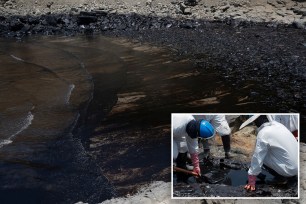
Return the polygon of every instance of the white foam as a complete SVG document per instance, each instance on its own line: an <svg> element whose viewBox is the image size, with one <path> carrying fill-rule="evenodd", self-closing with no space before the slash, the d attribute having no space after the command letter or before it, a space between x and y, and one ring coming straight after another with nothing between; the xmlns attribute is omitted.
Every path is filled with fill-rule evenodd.
<svg viewBox="0 0 306 204"><path fill-rule="evenodd" d="M12 140L15 136L19 134L26 129L32 124L32 120L34 119L34 115L29 111L20 129L18 129L15 133L11 134L8 138L0 141L0 148L13 142L13 140Z"/></svg>
<svg viewBox="0 0 306 204"><path fill-rule="evenodd" d="M16 60L20 61L24 61L24 60L20 58L13 55L9 55Z"/></svg>
<svg viewBox="0 0 306 204"><path fill-rule="evenodd" d="M8 140L6 139L1 141L0 142L0 148L2 148L2 147L11 143L12 143L12 140Z"/></svg>
<svg viewBox="0 0 306 204"><path fill-rule="evenodd" d="M32 124L32 120L34 119L34 115L30 112L32 111L29 111L27 116L22 127L14 134L9 138L11 138L15 137L17 135L22 132L22 131L26 129Z"/></svg>
<svg viewBox="0 0 306 204"><path fill-rule="evenodd" d="M65 99L66 104L69 104L69 102L72 92L75 87L75 85L74 84L70 84L69 86L69 90L68 91L66 101Z"/></svg>

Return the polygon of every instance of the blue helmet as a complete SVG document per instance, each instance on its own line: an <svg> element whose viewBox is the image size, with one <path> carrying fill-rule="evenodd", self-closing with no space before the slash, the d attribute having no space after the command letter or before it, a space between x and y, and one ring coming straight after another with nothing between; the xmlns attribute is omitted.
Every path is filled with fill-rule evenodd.
<svg viewBox="0 0 306 204"><path fill-rule="evenodd" d="M207 121L205 120L201 120L199 124L199 137L203 138L204 139L209 139L215 136L215 130L213 126Z"/></svg>
<svg viewBox="0 0 306 204"><path fill-rule="evenodd" d="M209 139L215 136L215 131L213 127L208 121L204 120L200 120L196 121L197 120L192 120L187 124L186 131L191 138L195 138L199 137L205 139Z"/></svg>

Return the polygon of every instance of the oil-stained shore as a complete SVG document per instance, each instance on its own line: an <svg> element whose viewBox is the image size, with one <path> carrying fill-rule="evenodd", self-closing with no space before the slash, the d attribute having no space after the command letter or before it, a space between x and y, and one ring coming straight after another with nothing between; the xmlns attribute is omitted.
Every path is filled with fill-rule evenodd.
<svg viewBox="0 0 306 204"><path fill-rule="evenodd" d="M242 92L244 87L251 87L249 92L244 94L246 98L240 99L240 107L246 104L253 107L263 103L264 107L258 112L301 112L302 128L304 125L306 108L305 103L305 92L306 42L306 29L298 29L292 25L279 25L270 27L268 23L263 23L233 19L225 19L221 21L208 21L204 19L197 19L162 17L136 14L138 13L122 14L95 10L90 12L84 11L77 15L65 14L50 14L39 16L19 16L1 17L1 36L20 38L37 34L50 35L62 34L67 35L74 35L78 33L89 35L99 34L126 38L154 45L166 47L182 58L188 58L193 65L194 69L204 74L208 73L211 69L218 71L220 79L237 91Z"/></svg>
<svg viewBox="0 0 306 204"><path fill-rule="evenodd" d="M60 33L73 34L81 32L91 35L97 30L104 35L128 38L139 45L138 49L145 51L152 56L152 63L155 67L148 66L148 61L144 61L138 58L126 58L128 76L126 80L127 86L123 86L118 93L118 102L104 121L96 129L88 143L88 150L122 194L132 193L143 184L156 180L169 181L170 177L170 124L170 112L287 112L292 111L301 113L301 141L305 141L303 134L305 130L305 95L306 39L305 30L297 29L293 26L270 27L266 24L238 21L213 22L193 20L177 20L170 18L161 18L149 17L135 14L127 15L108 14L100 17L103 23L94 28L90 24L83 26L77 24L77 18L69 19L68 23L73 22L75 26L70 28L66 25L64 18L60 16L44 16L43 20L27 17L23 18L15 17L20 23L27 22L37 23L34 28L41 34L55 34ZM165 89L162 78L167 76L163 70L162 76L151 77L150 72L158 72L159 63L166 64L170 60L175 60L178 65L182 64L186 70L172 76L168 76L181 81L183 86L178 89ZM150 54L151 48L142 49L142 43L167 47L174 55L160 60L161 54ZM10 24L10 19L0 19L6 24L1 31L5 32L12 28L21 28L21 24ZM9 36L22 37L21 32L11 30ZM199 92L197 87L206 85L208 92ZM196 84L187 78L193 76L200 78ZM133 63L144 66L139 70L133 70ZM209 89L212 83L218 84L219 88L213 90ZM136 83L144 88L133 89ZM59 28L55 19L63 19L59 21ZM95 98L96 102L105 99L99 98ZM206 80L210 76L214 80ZM116 104L115 99L110 106ZM305 184L301 190L305 191ZM182 63L187 61L188 65Z"/></svg>
<svg viewBox="0 0 306 204"><path fill-rule="evenodd" d="M200 18L189 18L183 15L177 16L170 12L168 16L150 15L145 15L138 12L122 13L119 5L115 13L109 9L101 8L81 7L77 9L71 9L71 13L65 13L60 10L52 10L54 4L45 2L47 7L41 15L22 15L17 12L19 8L16 7L16 15L5 16L5 9L0 19L0 35L4 37L14 37L18 39L36 34L51 35L61 34L68 35L74 35L78 33L89 35L99 34L124 38L154 45L166 47L177 56L187 59L194 65L193 69L204 74L210 73L212 69L217 71L221 80L237 92L243 92L244 97L235 102L229 103L228 107L235 103L241 106L248 105L248 112L252 112L258 104L262 104L261 110L255 112L297 112L301 113L302 128L305 127L306 99L305 87L306 47L306 30L297 28L294 24L278 24L272 25L268 22L262 23L256 21L231 18L227 18L212 21L205 19L205 15ZM205 112L222 112L222 110L209 110ZM250 91L244 92L244 87L248 87ZM14 13L14 9L9 9L9 11ZM112 4L115 8L117 3ZM141 6L137 6L142 11Z"/></svg>
<svg viewBox="0 0 306 204"><path fill-rule="evenodd" d="M242 103L248 98L245 94L250 92L252 86L246 86L240 91L235 91L228 82L224 82L216 70L211 70L208 75L192 68L194 66L190 59L170 54L156 47L145 46L141 43L134 44L126 41L117 42L134 50L127 55L122 57L125 65L127 75L124 84L118 92L118 101L105 118L95 130L89 142L89 152L103 169L103 171L116 187L121 196L133 194L143 185L156 180L170 181L171 157L170 134L171 112L228 112L242 112L267 110L270 108L260 103ZM255 142L254 128L246 128L242 134L232 134L232 144L234 153L240 162L250 162ZM241 188L230 186L219 195L223 197L229 196L274 197L297 197L297 185L290 188L285 192L275 188L262 190L257 194L248 194ZM179 184L180 192L188 191L188 184ZM213 184L210 189L219 188L218 184ZM222 149L218 140L218 150ZM220 157L222 150L215 156ZM229 195L232 191L237 193Z"/></svg>

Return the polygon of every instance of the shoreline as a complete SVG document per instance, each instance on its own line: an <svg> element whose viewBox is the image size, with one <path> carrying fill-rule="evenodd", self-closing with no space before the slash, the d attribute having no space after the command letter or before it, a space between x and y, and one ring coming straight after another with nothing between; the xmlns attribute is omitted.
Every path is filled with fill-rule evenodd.
<svg viewBox="0 0 306 204"><path fill-rule="evenodd" d="M183 0L144 0L134 1L130 0L118 1L106 0L102 1L90 0L61 0L56 2L45 0L38 1L36 0L0 0L0 14L6 16L24 16L29 15L36 16L52 14L79 14L83 11L89 12L95 10L99 10L101 14L111 13L114 14L131 14L136 13L142 15L161 17L171 17L179 19L197 19L218 20L226 18L230 18L250 20L257 22L276 22L290 24L296 21L300 20L305 23L305 14L306 3L302 0L284 0L280 1L276 0L229 0L225 2L221 0L197 0L195 5L189 5L187 1Z"/></svg>
<svg viewBox="0 0 306 204"><path fill-rule="evenodd" d="M40 34L45 35L74 35L78 33L91 34L95 33L102 34L109 31L150 30L176 28L196 29L200 24L211 23L220 23L220 26L245 27L261 25L274 29L277 28L293 28L306 29L306 2L292 1L288 0L278 1L274 1L270 0L266 1L260 0L255 1L241 0L243 1L234 0L223 2L221 0L215 1L199 1L197 5L193 6L184 5L184 1L166 0L152 0L135 2L131 1L118 2L106 1L102 4L95 1L70 1L50 2L45 0L37 2L33 0L27 1L25 5L22 0L10 0L0 4L0 37L10 37L21 38L27 36Z"/></svg>

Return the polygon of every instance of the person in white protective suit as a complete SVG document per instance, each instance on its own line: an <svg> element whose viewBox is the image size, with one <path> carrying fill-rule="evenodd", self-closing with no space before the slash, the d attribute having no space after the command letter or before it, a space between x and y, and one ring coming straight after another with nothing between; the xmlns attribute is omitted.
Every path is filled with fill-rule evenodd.
<svg viewBox="0 0 306 204"><path fill-rule="evenodd" d="M176 166L182 168L187 169L186 165L187 159L187 152L189 152L191 157L192 163L194 167L192 171L201 176L201 171L199 163L198 152L199 147L198 146L198 137L204 138L208 139L214 137L215 133L214 129L210 123L204 120L197 120L190 114L173 114L173 120L172 124L173 132L173 159L176 160Z"/></svg>
<svg viewBox="0 0 306 204"><path fill-rule="evenodd" d="M231 153L230 155L231 145L230 138L231 130L225 117L225 115L200 115L202 116L197 116L204 119L211 123L215 130L221 137L222 142L225 154L225 158L230 159L228 158L232 158ZM202 140L204 151L204 156L207 157L210 155L210 145L208 141L206 140Z"/></svg>
<svg viewBox="0 0 306 204"><path fill-rule="evenodd" d="M287 129L291 131L295 138L298 139L298 116L297 114L294 114L290 115L271 115L272 119L284 125Z"/></svg>
<svg viewBox="0 0 306 204"><path fill-rule="evenodd" d="M271 184L283 184L287 182L288 178L295 177L298 173L298 143L295 139L292 134L285 126L278 122L274 121L270 115L254 115L246 121L241 125L240 129L253 122L258 127L257 134L256 145L251 162L251 166L248 171L248 183L244 188L251 191L255 191L256 177L261 173L263 165L274 177L274 179L266 181L266 183Z"/></svg>

